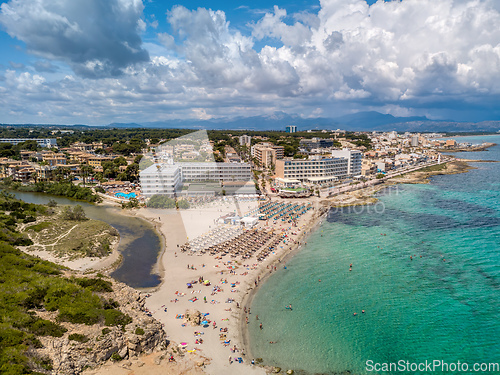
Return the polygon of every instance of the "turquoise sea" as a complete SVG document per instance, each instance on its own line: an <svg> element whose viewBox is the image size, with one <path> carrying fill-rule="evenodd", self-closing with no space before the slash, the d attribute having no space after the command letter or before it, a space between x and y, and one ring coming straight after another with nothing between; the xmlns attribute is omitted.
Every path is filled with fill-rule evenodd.
<svg viewBox="0 0 500 375"><path fill-rule="evenodd" d="M356 374L423 373L459 373L451 367L437 367L430 371L376 371L366 364L397 363L401 361L418 364L438 360L448 364L460 362L469 364L469 374L474 363L500 363L500 163L471 163L476 169L464 174L435 176L428 185L400 185L378 193L378 205L333 211L300 251L261 286L251 305L252 317L249 325L251 353L254 357L263 359L264 363L309 374L333 374L347 372ZM468 159L500 160L500 145L486 151L456 155ZM500 143L500 136L456 138L475 143L484 141ZM287 304L292 304L293 311L284 309Z"/></svg>

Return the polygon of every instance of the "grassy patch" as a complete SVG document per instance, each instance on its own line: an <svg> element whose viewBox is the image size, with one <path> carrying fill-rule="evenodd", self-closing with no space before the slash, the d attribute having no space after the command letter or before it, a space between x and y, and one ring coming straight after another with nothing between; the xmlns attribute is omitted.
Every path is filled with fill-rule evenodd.
<svg viewBox="0 0 500 375"><path fill-rule="evenodd" d="M36 232L39 232L52 226L52 223L48 222L43 222L27 227L26 230L32 230Z"/></svg>
<svg viewBox="0 0 500 375"><path fill-rule="evenodd" d="M445 163L441 164L430 166L417 170L420 172L430 172L441 171L446 170L447 167Z"/></svg>
<svg viewBox="0 0 500 375"><path fill-rule="evenodd" d="M115 229L106 223L96 220L77 221L65 220L62 215L60 208L57 214L49 217L44 221L28 227L26 229L35 243L44 246L36 246L36 248L54 252L58 257L68 257L71 259L75 259L83 257L101 257L109 255L111 251L111 244L116 240L118 233Z"/></svg>

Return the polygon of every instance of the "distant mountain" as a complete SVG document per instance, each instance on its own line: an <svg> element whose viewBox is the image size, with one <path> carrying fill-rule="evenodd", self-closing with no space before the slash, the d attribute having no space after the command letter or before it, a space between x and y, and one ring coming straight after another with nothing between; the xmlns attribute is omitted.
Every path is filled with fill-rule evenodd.
<svg viewBox="0 0 500 375"><path fill-rule="evenodd" d="M268 130L285 131L286 125L296 125L299 131L312 130L331 130L340 129L354 131L382 131L441 132L496 132L500 130L500 121L485 121L476 123L470 122L441 121L431 120L425 117L398 117L373 111L369 112L360 112L335 118L303 118L297 115L292 115L279 111L268 115L262 116L223 118L204 120L191 119L185 120L178 119L152 122L130 123L113 123L103 126L72 125L71 127L80 128L170 128L193 129L222 130L245 130L264 131ZM56 128L67 127L69 125L36 125L32 124L18 125L3 124L2 126L40 126Z"/></svg>
<svg viewBox="0 0 500 375"><path fill-rule="evenodd" d="M397 124L406 122L423 121L421 122L432 121L425 117L395 117L389 114L384 114L374 111L370 111L368 112L360 112L335 118L334 120L339 123L344 125L349 128L357 130L373 130L379 127L391 124Z"/></svg>

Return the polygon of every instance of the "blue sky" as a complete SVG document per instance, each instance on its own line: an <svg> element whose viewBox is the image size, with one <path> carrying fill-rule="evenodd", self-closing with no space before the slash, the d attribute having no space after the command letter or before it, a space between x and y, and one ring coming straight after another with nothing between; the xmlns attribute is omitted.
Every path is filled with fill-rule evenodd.
<svg viewBox="0 0 500 375"><path fill-rule="evenodd" d="M171 119L206 119L224 117L271 115L275 112L284 112L308 118L340 116L361 111L377 111L398 116L426 116L432 119L448 119L460 121L500 120L500 3L495 0L405 0L400 1L324 0L316 2L295 0L242 2L187 0L180 3L155 0L11 0L0 2L0 123L18 123L105 124L113 122L144 122Z"/></svg>

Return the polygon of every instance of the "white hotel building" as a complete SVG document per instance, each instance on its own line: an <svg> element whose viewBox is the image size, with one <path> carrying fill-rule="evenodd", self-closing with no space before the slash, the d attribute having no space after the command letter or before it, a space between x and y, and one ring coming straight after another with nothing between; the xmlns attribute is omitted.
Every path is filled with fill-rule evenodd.
<svg viewBox="0 0 500 375"><path fill-rule="evenodd" d="M154 164L139 173L142 193L145 197L150 197L156 194L162 194L172 196L180 187L182 183L182 172L179 166L168 164Z"/></svg>
<svg viewBox="0 0 500 375"><path fill-rule="evenodd" d="M252 179L252 175L250 165L246 163L187 162L181 162L173 164L155 164L147 168L139 173L142 193L146 198L156 194L160 194L172 196L181 186L183 182L234 181L248 181Z"/></svg>
<svg viewBox="0 0 500 375"><path fill-rule="evenodd" d="M362 155L360 151L345 149L332 152L332 157L323 158L319 156L312 157L308 159L285 159L276 161L276 177L283 183L303 182L314 183L325 183L356 176L361 174Z"/></svg>

